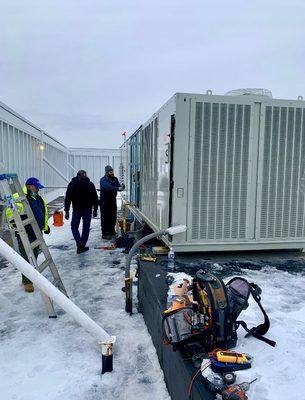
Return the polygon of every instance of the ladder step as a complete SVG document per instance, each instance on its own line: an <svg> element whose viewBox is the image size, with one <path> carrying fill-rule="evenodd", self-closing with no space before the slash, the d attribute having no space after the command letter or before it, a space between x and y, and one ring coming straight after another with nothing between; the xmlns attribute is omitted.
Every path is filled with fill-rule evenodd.
<svg viewBox="0 0 305 400"><path fill-rule="evenodd" d="M34 242L30 243L32 249L34 249L40 245L41 245L41 241L39 240L35 240Z"/></svg>
<svg viewBox="0 0 305 400"><path fill-rule="evenodd" d="M23 226L25 226L30 224L35 220L32 218L28 218L24 220L22 220Z"/></svg>
<svg viewBox="0 0 305 400"><path fill-rule="evenodd" d="M36 268L38 272L42 273L53 261L51 259L47 259L44 261Z"/></svg>

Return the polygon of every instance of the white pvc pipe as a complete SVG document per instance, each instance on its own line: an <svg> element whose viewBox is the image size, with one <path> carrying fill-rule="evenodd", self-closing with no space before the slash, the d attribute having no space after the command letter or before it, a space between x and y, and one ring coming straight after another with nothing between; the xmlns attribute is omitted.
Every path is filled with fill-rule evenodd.
<svg viewBox="0 0 305 400"><path fill-rule="evenodd" d="M106 343L115 343L115 337L111 336L78 307L49 281L30 264L25 260L12 248L0 238L0 255L4 257L8 261L14 265L17 269L29 279L44 293L78 322L82 326L97 339L99 344Z"/></svg>

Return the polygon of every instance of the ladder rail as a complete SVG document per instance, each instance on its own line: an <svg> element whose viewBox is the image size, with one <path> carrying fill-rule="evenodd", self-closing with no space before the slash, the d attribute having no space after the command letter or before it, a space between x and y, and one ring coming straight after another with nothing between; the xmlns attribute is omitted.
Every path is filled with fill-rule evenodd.
<svg viewBox="0 0 305 400"><path fill-rule="evenodd" d="M5 179L0 179L0 190L2 186L2 194L9 204L13 215L9 222L11 232L11 236L15 238L14 245L17 252L19 251L17 240L17 235L19 237L30 264L41 273L47 268L49 268L53 278L53 283L64 295L68 297L67 293L51 254L48 247L45 242L41 231L25 194L24 194L17 175L11 174ZM54 309L52 300L42 292L41 293L49 315L49 317L57 317ZM34 251L37 247L45 259L39 264ZM36 239L31 242L26 229L29 225L32 229ZM18 209L17 203L22 203L23 207L23 212L21 216ZM18 194L17 198L13 198L12 188L14 189L14 193ZM2 225L3 223L3 214L2 216ZM3 213L5 215L5 208Z"/></svg>

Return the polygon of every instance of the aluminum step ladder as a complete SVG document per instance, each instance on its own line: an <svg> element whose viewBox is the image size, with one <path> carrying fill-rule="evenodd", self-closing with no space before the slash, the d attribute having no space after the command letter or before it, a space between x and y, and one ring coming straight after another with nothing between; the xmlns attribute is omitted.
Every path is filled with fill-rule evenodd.
<svg viewBox="0 0 305 400"><path fill-rule="evenodd" d="M24 193L19 181L17 174L0 174L0 204L11 209L13 215L7 222L10 230L13 231L12 237L15 250L19 252L17 240L14 240L15 234L19 236L28 258L30 264L34 266L39 273L44 272L48 267L53 277L53 285L57 287L60 291L68 297L66 290L61 279L57 268L55 264L41 232L25 194ZM56 314L54 309L52 300L42 292L41 293L42 297L46 305L49 318L56 318ZM36 239L30 243L26 229L27 226L31 226L34 232ZM43 256L43 260L39 265L34 254L34 249L39 248L40 252ZM17 203L22 203L24 210L21 216L19 213ZM2 214L2 225L4 222L4 217ZM12 195L18 193L18 197ZM2 228L3 232L6 228Z"/></svg>

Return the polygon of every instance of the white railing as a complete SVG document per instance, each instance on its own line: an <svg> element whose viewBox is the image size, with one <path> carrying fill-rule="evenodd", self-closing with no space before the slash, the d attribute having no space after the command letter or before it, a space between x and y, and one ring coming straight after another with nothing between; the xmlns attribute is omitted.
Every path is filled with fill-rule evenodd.
<svg viewBox="0 0 305 400"><path fill-rule="evenodd" d="M99 187L99 182L102 175L104 175L104 169L106 165L111 165L114 169L117 175L119 175L120 157L120 149L109 149L87 148L70 148L69 159L69 164L74 169L73 174L74 175L74 171L81 169L87 170L88 175L97 188Z"/></svg>
<svg viewBox="0 0 305 400"><path fill-rule="evenodd" d="M104 168L107 164L111 164L118 172L120 153L119 149L93 149L75 148L71 149L65 146L54 138L4 104L0 102L0 172L13 173L17 173L22 184L29 176L34 176L41 180L45 187L44 194L49 202L59 195L64 193L66 187L71 178L76 174L77 170L82 169L86 170L90 178L98 188L100 178L104 173Z"/></svg>

